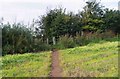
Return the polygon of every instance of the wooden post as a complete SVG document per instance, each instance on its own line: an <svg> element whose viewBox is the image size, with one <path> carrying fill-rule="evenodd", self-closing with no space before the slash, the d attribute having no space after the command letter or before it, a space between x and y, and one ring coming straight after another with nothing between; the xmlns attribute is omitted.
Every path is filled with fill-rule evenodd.
<svg viewBox="0 0 120 79"><path fill-rule="evenodd" d="M84 32L82 31L81 31L81 35L82 37Z"/></svg>
<svg viewBox="0 0 120 79"><path fill-rule="evenodd" d="M47 44L49 44L49 41L47 37Z"/></svg>
<svg viewBox="0 0 120 79"><path fill-rule="evenodd" d="M53 45L55 45L56 44L55 37L53 37Z"/></svg>

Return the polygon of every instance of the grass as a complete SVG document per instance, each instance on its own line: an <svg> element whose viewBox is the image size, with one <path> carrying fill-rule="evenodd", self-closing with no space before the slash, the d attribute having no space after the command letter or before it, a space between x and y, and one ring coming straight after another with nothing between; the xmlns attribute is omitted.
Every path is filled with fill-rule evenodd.
<svg viewBox="0 0 120 79"><path fill-rule="evenodd" d="M62 50L58 51L60 52L60 65L62 69L62 76L65 77L117 77L118 75L118 40L112 40L110 41L101 41L98 43L91 43L85 46L77 47L69 49ZM41 53L31 53L21 54L11 55L7 55L1 58L0 56L0 62L3 62L1 63L0 64L0 69L2 66L2 71L0 71L0 76L5 77L48 77L50 76L51 66L51 53L49 52L45 52Z"/></svg>
<svg viewBox="0 0 120 79"><path fill-rule="evenodd" d="M118 46L117 48L118 44L118 41L101 41L101 42L94 44L96 43L91 43L86 46L78 47L65 50L61 50L60 57L61 62L60 64L63 71L62 74L63 77L69 77L67 76L72 77L117 77L118 75Z"/></svg>
<svg viewBox="0 0 120 79"><path fill-rule="evenodd" d="M42 53L32 53L34 54L30 53L23 54L11 55L7 55L3 57L2 58L3 65L2 68L3 69L2 72L2 76L5 77L48 77L50 72L51 67L50 69L51 60L50 55L51 55L50 52L46 52Z"/></svg>

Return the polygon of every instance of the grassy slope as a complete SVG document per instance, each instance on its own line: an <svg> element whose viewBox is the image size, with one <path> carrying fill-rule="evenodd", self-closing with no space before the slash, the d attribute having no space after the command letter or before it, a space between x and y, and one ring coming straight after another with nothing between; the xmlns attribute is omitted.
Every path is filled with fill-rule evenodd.
<svg viewBox="0 0 120 79"><path fill-rule="evenodd" d="M98 43L96 44L92 43L86 46L78 47L70 49L64 50L59 51L61 52L60 58L61 62L60 64L63 69L63 71L62 75L66 77L68 76L72 76L72 77L76 76L85 77L91 76L92 77L113 77L118 76L118 51L117 44L118 46L118 41L113 41L115 42L104 42Z"/></svg>
<svg viewBox="0 0 120 79"><path fill-rule="evenodd" d="M102 77L113 76L117 76L118 74L118 51L117 44L118 46L118 41L113 41L115 42L103 42L96 44L92 43L86 46L78 47L70 49L65 50L61 50L60 56L61 62L60 64L63 70L62 76L81 76L85 77L90 76L97 76ZM7 55L3 57L2 56L3 67L2 65L3 71L2 75L5 77L44 77L49 76L50 71L51 67L50 69L51 60L50 55L51 55L50 52L43 52L45 53L30 54L32 53L26 54L11 55ZM0 62L1 62L1 58L0 57ZM1 72L0 70L0 74L1 76ZM1 63L0 64L1 67Z"/></svg>
<svg viewBox="0 0 120 79"><path fill-rule="evenodd" d="M45 77L49 76L50 70L50 66L51 62L50 64L51 61L50 56L50 52L46 52L44 53L30 54L31 53L27 54L23 54L13 55L8 55L2 58L3 64L3 71L2 73L3 77Z"/></svg>

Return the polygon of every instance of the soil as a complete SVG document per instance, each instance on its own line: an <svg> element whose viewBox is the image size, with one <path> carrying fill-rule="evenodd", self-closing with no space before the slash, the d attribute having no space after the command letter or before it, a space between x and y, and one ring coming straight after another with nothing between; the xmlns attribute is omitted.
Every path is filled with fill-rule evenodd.
<svg viewBox="0 0 120 79"><path fill-rule="evenodd" d="M61 77L61 69L59 65L59 61L60 63L59 58L59 52L57 50L53 50L55 51L52 51L52 66L51 75L50 73L51 77Z"/></svg>

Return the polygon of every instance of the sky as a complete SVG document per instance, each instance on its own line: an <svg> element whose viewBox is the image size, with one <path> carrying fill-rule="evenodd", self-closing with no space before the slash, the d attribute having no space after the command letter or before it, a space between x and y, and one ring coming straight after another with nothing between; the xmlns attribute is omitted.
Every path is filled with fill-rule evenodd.
<svg viewBox="0 0 120 79"><path fill-rule="evenodd" d="M71 11L75 13L77 13L79 9L80 12L85 5L85 2L89 0L0 0L0 18L2 17L4 18L4 22L7 22L8 21L12 23L17 22L22 22L26 24L29 22L32 22L33 19L37 19L39 15L40 16L46 14L47 10L49 9L53 9L57 7L62 6L64 8L66 8L67 12ZM101 6L102 5L106 7L106 8L118 10L118 4L119 0L101 0ZM99 1L100 1L100 0L96 0Z"/></svg>

